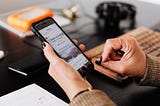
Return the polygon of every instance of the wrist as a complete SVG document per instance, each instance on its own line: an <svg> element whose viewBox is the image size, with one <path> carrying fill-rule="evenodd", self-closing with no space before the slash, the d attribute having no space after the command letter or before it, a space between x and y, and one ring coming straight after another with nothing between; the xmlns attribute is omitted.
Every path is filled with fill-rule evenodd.
<svg viewBox="0 0 160 106"><path fill-rule="evenodd" d="M73 100L75 98L79 95L88 91L91 91L93 89L91 88L87 88L87 89L80 91L71 99Z"/></svg>
<svg viewBox="0 0 160 106"><path fill-rule="evenodd" d="M70 100L72 100L75 96L77 94L82 91L83 91L87 89L91 89L92 87L87 81L83 79L84 80L79 81L81 80L72 81L74 82L70 83L70 85L68 85L66 89L64 89L66 93Z"/></svg>
<svg viewBox="0 0 160 106"><path fill-rule="evenodd" d="M145 53L144 52L143 58L143 62L142 60L141 65L142 63L141 68L142 66L141 71L140 69L137 77L139 78L143 78L145 75L147 68L147 57Z"/></svg>

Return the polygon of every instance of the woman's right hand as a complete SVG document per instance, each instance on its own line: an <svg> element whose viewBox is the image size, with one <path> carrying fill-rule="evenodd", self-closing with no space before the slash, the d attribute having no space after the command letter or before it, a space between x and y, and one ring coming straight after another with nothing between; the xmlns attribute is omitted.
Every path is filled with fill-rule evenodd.
<svg viewBox="0 0 160 106"><path fill-rule="evenodd" d="M138 77L142 78L144 76L146 67L146 58L145 54L138 44L135 38L129 35L125 35L117 38L109 39L106 41L103 53L102 54L102 62L101 64L106 68L110 70L125 76L134 77Z"/></svg>

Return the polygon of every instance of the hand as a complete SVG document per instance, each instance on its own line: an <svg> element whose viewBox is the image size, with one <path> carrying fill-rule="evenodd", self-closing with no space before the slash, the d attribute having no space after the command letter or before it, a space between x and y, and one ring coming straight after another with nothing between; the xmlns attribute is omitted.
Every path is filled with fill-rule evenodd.
<svg viewBox="0 0 160 106"><path fill-rule="evenodd" d="M120 36L122 37L112 39L108 39L105 44L104 50L102 54L102 65L107 68L122 75L132 77L140 77L140 78L144 76L145 71L146 67L146 58L145 54L140 47L134 38L129 35L124 35L126 36Z"/></svg>
<svg viewBox="0 0 160 106"><path fill-rule="evenodd" d="M54 79L62 88L66 93L68 96L70 100L79 92L86 89L91 87L91 86L86 80L82 78L78 71L77 71L73 68L65 61L57 56L50 45L49 44L45 42L43 48L44 54L46 58L47 58L50 63L49 69L48 72L51 77L54 78ZM84 50L85 48L85 46L84 45L80 45L81 50Z"/></svg>

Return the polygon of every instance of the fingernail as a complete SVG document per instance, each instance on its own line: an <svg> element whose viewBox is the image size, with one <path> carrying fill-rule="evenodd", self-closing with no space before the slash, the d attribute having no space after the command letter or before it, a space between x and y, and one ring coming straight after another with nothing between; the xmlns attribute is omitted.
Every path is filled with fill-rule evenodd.
<svg viewBox="0 0 160 106"><path fill-rule="evenodd" d="M125 52L120 50L116 51L116 54L123 56Z"/></svg>
<svg viewBox="0 0 160 106"><path fill-rule="evenodd" d="M95 62L97 65L101 65L102 60L102 56L98 59L100 60L96 60Z"/></svg>
<svg viewBox="0 0 160 106"><path fill-rule="evenodd" d="M44 49L45 46L46 48L46 44L43 42L40 44L42 45L42 49Z"/></svg>

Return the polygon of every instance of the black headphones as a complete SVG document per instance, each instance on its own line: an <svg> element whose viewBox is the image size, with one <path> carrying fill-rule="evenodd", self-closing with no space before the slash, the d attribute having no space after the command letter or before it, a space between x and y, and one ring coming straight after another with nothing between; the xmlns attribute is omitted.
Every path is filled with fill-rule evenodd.
<svg viewBox="0 0 160 106"><path fill-rule="evenodd" d="M102 19L104 23L105 26L103 27L112 28L115 30L120 30L120 25L121 21L127 21L127 27L125 27L125 31L126 29L128 30L134 27L135 23L136 9L136 7L132 5L127 3L117 2L103 2L98 5L96 9L96 13L98 14L99 19ZM125 23L126 25L126 22ZM124 28L123 29L124 31Z"/></svg>

